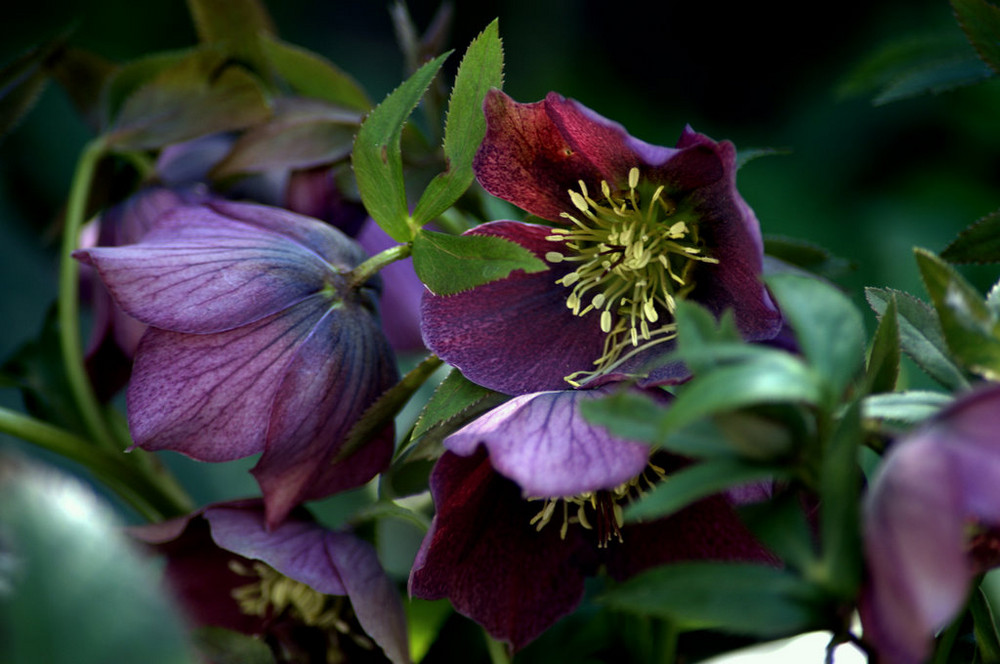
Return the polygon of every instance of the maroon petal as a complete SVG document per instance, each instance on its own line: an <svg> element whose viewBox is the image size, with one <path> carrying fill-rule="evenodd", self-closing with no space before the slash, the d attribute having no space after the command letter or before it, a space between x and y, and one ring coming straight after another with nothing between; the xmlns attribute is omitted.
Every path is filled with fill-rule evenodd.
<svg viewBox="0 0 1000 664"><path fill-rule="evenodd" d="M409 586L411 595L426 599L449 598L458 611L478 622L495 638L511 643L515 650L520 649L577 606L583 596L583 577L595 571L597 562L593 548L583 540L579 528L571 528L565 539L560 538L558 527L552 525L537 532L529 523L542 504L521 500L519 488L493 471L486 453L481 451L470 457L461 457L449 452L439 460L432 475L431 486L437 513L414 563Z"/></svg>
<svg viewBox="0 0 1000 664"><path fill-rule="evenodd" d="M191 335L150 328L141 341L128 392L129 425L136 445L148 450L171 449L203 461L227 461L263 451L269 415L276 390L294 354L329 308L329 303L323 296L315 296L279 313L241 328L213 335Z"/></svg>
<svg viewBox="0 0 1000 664"><path fill-rule="evenodd" d="M355 304L345 308L331 308L317 324L288 363L274 396L264 453L253 472L264 492L269 524L279 523L294 505L364 484L387 466L393 452L394 428L389 426L357 453L335 464L330 463L345 441L347 434L368 406L399 378L392 352L373 317Z"/></svg>
<svg viewBox="0 0 1000 664"><path fill-rule="evenodd" d="M422 329L426 346L447 362L460 369L469 380L494 390L513 395L568 388L564 377L577 371L593 369L593 361L602 354L604 339L597 316L577 316L565 305L569 290L555 282L569 270L565 263L553 264L550 270L531 274L516 271L508 277L458 294L443 296L425 293L422 304ZM471 233L503 237L520 244L542 258L552 245L544 238L551 232L545 227L501 220L479 226Z"/></svg>
<svg viewBox="0 0 1000 664"><path fill-rule="evenodd" d="M516 397L475 420L447 438L444 447L463 456L472 455L481 444L488 449L492 465L500 473L518 484L526 496L543 497L570 496L601 489L611 489L641 474L649 462L649 446L615 437L604 429L585 420L578 409L581 401L605 396L601 391L561 391L532 394Z"/></svg>
<svg viewBox="0 0 1000 664"><path fill-rule="evenodd" d="M219 202L206 206L181 206L160 218L139 244L120 247L80 250L73 255L95 266L119 305L134 318L159 328L188 333L211 333L232 329L268 316L323 289L337 271L346 271L364 259L361 250L338 231L326 224L269 207Z"/></svg>
<svg viewBox="0 0 1000 664"><path fill-rule="evenodd" d="M520 104L498 90L490 90L484 102L487 124L486 135L474 159L474 169L481 185L490 193L504 199L537 216L561 223L560 214L572 208L567 190L578 189L578 181L582 179L589 184L612 178L590 161L587 155L576 151L547 112L547 100L530 104Z"/></svg>

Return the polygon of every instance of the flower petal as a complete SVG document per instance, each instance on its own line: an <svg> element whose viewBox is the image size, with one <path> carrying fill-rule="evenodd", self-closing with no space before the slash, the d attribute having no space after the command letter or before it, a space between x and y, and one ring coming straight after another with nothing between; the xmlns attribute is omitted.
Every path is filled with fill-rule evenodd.
<svg viewBox="0 0 1000 664"><path fill-rule="evenodd" d="M171 449L203 461L227 461L263 451L269 414L277 387L293 355L331 306L324 296L315 296L267 318L237 329L212 335L189 335L152 328L148 329L141 342L128 392L129 425L136 445L148 450Z"/></svg>
<svg viewBox="0 0 1000 664"><path fill-rule="evenodd" d="M565 305L569 290L554 282L570 269L557 262L550 270L531 274L516 271L506 278L455 295L441 296L426 292L422 302L422 329L426 346L447 362L460 369L468 379L488 388L508 394L521 394L569 387L563 377L577 371L592 369L594 360L602 354L604 339L597 316L577 316ZM545 238L550 232L546 227L509 221L482 224L471 233L502 237L522 245L542 258L552 246Z"/></svg>
<svg viewBox="0 0 1000 664"><path fill-rule="evenodd" d="M267 529L263 513L259 510L215 505L204 510L204 518L209 522L213 539L221 547L250 559L261 560L285 576L305 584L324 594L347 595L362 627L383 649L390 660L399 664L409 662L407 632L402 604L394 586L383 570L372 546L349 533L329 531L316 522L300 518L294 518L271 530Z"/></svg>
<svg viewBox="0 0 1000 664"><path fill-rule="evenodd" d="M363 259L363 251L338 231L318 221L265 206L218 202L203 206L182 206L161 217L139 244L122 247L96 248L78 251L73 255L96 268L118 303L128 314L150 325L171 331L206 334L232 329L267 317L325 288L336 276L337 271L347 271Z"/></svg>
<svg viewBox="0 0 1000 664"><path fill-rule="evenodd" d="M500 473L518 484L526 496L537 497L570 496L601 489L611 489L641 474L648 464L650 447L613 436L606 430L585 420L578 409L582 401L605 396L601 391L558 391L525 395L514 398L475 420L447 438L444 444L447 449L464 456L472 455L481 444L488 449L492 465Z"/></svg>
<svg viewBox="0 0 1000 664"><path fill-rule="evenodd" d="M463 457L447 452L439 460L432 474L431 485L437 513L418 553L411 574L409 585L411 595L427 599L449 598L456 610L478 622L495 638L509 642L517 651L576 607L582 598L584 577L596 571L597 559L593 548L584 541L579 528L571 528L564 540L556 526L537 531L529 523L539 504L522 501L518 486L493 471L485 452L480 451L469 457Z"/></svg>
<svg viewBox="0 0 1000 664"><path fill-rule="evenodd" d="M289 360L275 393L263 456L252 471L264 492L269 525L279 523L294 505L364 484L387 466L393 452L394 428L390 425L360 451L336 464L330 463L345 441L349 431L375 399L399 379L391 349L370 312L356 305L328 310Z"/></svg>

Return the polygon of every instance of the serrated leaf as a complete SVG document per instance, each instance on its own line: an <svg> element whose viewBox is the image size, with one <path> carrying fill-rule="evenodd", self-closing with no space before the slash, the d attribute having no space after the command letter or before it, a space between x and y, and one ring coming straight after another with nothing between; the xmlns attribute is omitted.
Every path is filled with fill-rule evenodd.
<svg viewBox="0 0 1000 664"><path fill-rule="evenodd" d="M968 383L961 370L951 359L936 313L928 304L910 294L892 289L866 288L866 298L874 311L881 317L891 299L895 299L897 306L901 348L912 360L933 378L948 389L957 390L968 387Z"/></svg>
<svg viewBox="0 0 1000 664"><path fill-rule="evenodd" d="M25 53L0 69L0 139L10 132L33 106L48 82L49 75L46 66L47 61L57 49L61 48L65 37L61 37L56 40L36 47Z"/></svg>
<svg viewBox="0 0 1000 664"><path fill-rule="evenodd" d="M873 104L877 106L926 94L937 94L961 87L978 83L991 77L994 73L976 57L970 55L963 57L957 57L926 63L900 76L884 88L873 100Z"/></svg>
<svg viewBox="0 0 1000 664"><path fill-rule="evenodd" d="M864 329L861 314L849 299L832 286L820 280L790 274L777 274L764 278L792 329L804 355L828 387L827 397L830 403L836 402L863 365Z"/></svg>
<svg viewBox="0 0 1000 664"><path fill-rule="evenodd" d="M896 301L892 299L884 311L873 339L872 346L868 359L866 373L867 390L869 393L892 392L895 388L900 368L901 353L899 335L899 326Z"/></svg>
<svg viewBox="0 0 1000 664"><path fill-rule="evenodd" d="M271 112L269 103L258 81L246 70L239 66L230 64L218 53L208 50L197 51L162 69L150 80L139 87L126 98L107 136L110 145L120 150L137 150L155 148L213 133L244 128L267 119Z"/></svg>
<svg viewBox="0 0 1000 664"><path fill-rule="evenodd" d="M843 414L833 435L825 441L820 472L820 529L822 552L822 568L825 572L825 586L844 599L854 598L861 576L859 507L859 497L861 490L861 474L857 462L858 448L863 436L859 404L855 401Z"/></svg>
<svg viewBox="0 0 1000 664"><path fill-rule="evenodd" d="M224 159L213 168L211 178L224 178L241 173L265 171L271 169L286 169L307 168L345 159L350 153L360 121L360 115L319 103L300 103L294 107L279 112L269 121L249 129L238 139Z"/></svg>
<svg viewBox="0 0 1000 664"><path fill-rule="evenodd" d="M808 583L786 570L747 563L685 562L659 567L639 574L599 597L598 601L618 610L666 619L682 630L712 629L767 638L792 634L818 628L823 620L818 594Z"/></svg>
<svg viewBox="0 0 1000 664"><path fill-rule="evenodd" d="M951 0L951 4L960 25L981 59L996 73L1000 73L1000 8L985 0Z"/></svg>
<svg viewBox="0 0 1000 664"><path fill-rule="evenodd" d="M916 248L915 253L922 278L935 306L946 342L953 356L970 370L992 380L1000 379L1000 320L986 305L984 298L954 269L931 252Z"/></svg>
<svg viewBox="0 0 1000 664"><path fill-rule="evenodd" d="M843 274L851 268L850 262L842 258L834 256L827 250L815 244L800 239L769 235L764 237L764 250L766 255L776 258L791 265L826 278L833 278Z"/></svg>
<svg viewBox="0 0 1000 664"><path fill-rule="evenodd" d="M473 180L472 162L477 149L485 136L486 124L483 108L483 101L489 89L501 87L503 78L503 50L498 31L498 23L495 19L470 45L459 67L450 99L443 145L447 168L430 182L419 200L413 215L413 225L421 227L445 211L466 191Z"/></svg>
<svg viewBox="0 0 1000 664"><path fill-rule="evenodd" d="M975 263L980 264L1000 262L1000 210L987 215L962 231L941 253L941 258L952 263Z"/></svg>
<svg viewBox="0 0 1000 664"><path fill-rule="evenodd" d="M446 53L425 64L395 90L369 114L361 126L354 144L352 161L361 199L372 218L397 242L407 242L413 239L414 230L411 225L404 184L400 143L403 126L449 54Z"/></svg>
<svg viewBox="0 0 1000 664"><path fill-rule="evenodd" d="M352 77L324 58L310 51L278 40L267 34L260 37L261 46L266 57L274 69L288 84L299 95L323 100L355 110L366 112L371 108L371 102L364 90Z"/></svg>
<svg viewBox="0 0 1000 664"><path fill-rule="evenodd" d="M907 391L872 395L865 398L862 403L863 413L865 418L890 420L910 424L916 424L932 416L952 402L953 397L948 394L924 390L911 390Z"/></svg>
<svg viewBox="0 0 1000 664"><path fill-rule="evenodd" d="M447 295L469 290L477 286L505 278L516 269L528 273L540 272L548 269L545 263L529 250L511 241L496 236L476 235L452 235L422 230L414 237L412 253L415 271L423 283L435 294Z"/></svg>
<svg viewBox="0 0 1000 664"><path fill-rule="evenodd" d="M666 481L658 484L640 500L627 507L624 514L627 522L650 520L667 517L695 502L734 487L775 479L783 479L787 472L769 465L753 463L733 456L703 460L670 475Z"/></svg>
<svg viewBox="0 0 1000 664"><path fill-rule="evenodd" d="M837 91L840 96L853 96L872 92L884 88L907 73L929 62L952 59L968 51L968 44L949 32L947 33L920 35L911 35L885 43L862 59L852 70L839 86Z"/></svg>
<svg viewBox="0 0 1000 664"><path fill-rule="evenodd" d="M202 44L213 44L229 57L251 68L260 76L268 76L265 57L262 52L260 41L261 35L274 35L274 25L263 3L259 0L186 0L199 40Z"/></svg>
<svg viewBox="0 0 1000 664"><path fill-rule="evenodd" d="M409 401L415 393L441 365L442 361L434 355L429 355L392 387L379 396L361 415L348 433L341 449L331 463L337 463L348 458L359 450L370 440L392 422L395 417Z"/></svg>

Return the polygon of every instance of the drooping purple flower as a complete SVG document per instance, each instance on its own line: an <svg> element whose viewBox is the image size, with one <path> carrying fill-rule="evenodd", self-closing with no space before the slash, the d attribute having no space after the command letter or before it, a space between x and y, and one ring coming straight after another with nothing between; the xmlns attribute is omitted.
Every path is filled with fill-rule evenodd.
<svg viewBox="0 0 1000 664"><path fill-rule="evenodd" d="M363 484L387 465L394 445L391 424L358 453L332 464L357 417L398 378L394 358L379 326L376 281L353 285L349 272L365 258L359 246L328 224L269 206L213 201L200 205L183 205L160 217L138 245L80 250L75 256L96 268L121 308L149 326L140 343L128 392L129 423L136 445L148 450L171 449L203 461L226 461L262 452L253 472L263 492L270 525L278 524L295 504Z"/></svg>
<svg viewBox="0 0 1000 664"><path fill-rule="evenodd" d="M578 409L582 401L603 396L600 390L566 390L517 396L445 439L446 452L438 461L430 480L437 513L416 557L410 580L410 594L429 599L448 597L458 611L482 624L491 635L519 649L577 606L583 597L584 579L604 565L611 576L620 580L661 563L695 559L776 561L737 519L731 500L721 495L705 499L670 517L646 523L623 524L621 507L686 462L664 453L651 457L649 446L615 437L584 419Z"/></svg>
<svg viewBox="0 0 1000 664"><path fill-rule="evenodd" d="M864 503L864 537L869 576L860 609L865 639L872 643L886 664L919 664L930 656L934 634L952 621L965 602L974 576L1000 563L996 533L1000 525L1000 504L997 489L1000 484L1000 386L992 385L962 397L917 430L896 442L888 453Z"/></svg>
<svg viewBox="0 0 1000 664"><path fill-rule="evenodd" d="M133 528L130 533L166 556L165 579L195 624L220 627L262 637L284 658L291 654L307 657L304 661L328 661L328 651L337 651L351 661L386 661L383 656L396 664L409 662L405 617L398 592L381 567L372 546L348 532L331 531L316 523L305 510L296 510L277 528L267 529L262 503L257 499L212 505L194 514L166 522ZM349 607L337 598L349 599Z"/></svg>
<svg viewBox="0 0 1000 664"><path fill-rule="evenodd" d="M469 233L498 236L522 245L547 262L550 270L527 274L517 270L508 277L452 296L427 295L423 301L422 328L428 347L476 383L510 395L584 384L592 386L641 372L651 360L671 348L676 331L672 313L677 299L692 298L718 314L732 308L743 337L754 342L772 338L781 328L781 317L760 279L762 267L762 243L757 219L735 189L735 148L728 142L718 143L686 127L675 149L653 146L630 136L621 126L554 92L538 103L520 104L495 89L485 99L487 133L473 163L478 180L486 190L555 225L549 226L503 221L477 227ZM661 366L643 378L646 385L676 382L688 375L682 365Z"/></svg>

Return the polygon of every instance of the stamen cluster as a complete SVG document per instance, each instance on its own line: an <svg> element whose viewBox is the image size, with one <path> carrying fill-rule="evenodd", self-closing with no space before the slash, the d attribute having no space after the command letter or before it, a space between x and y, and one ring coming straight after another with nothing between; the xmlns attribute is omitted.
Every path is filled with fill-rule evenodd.
<svg viewBox="0 0 1000 664"><path fill-rule="evenodd" d="M614 191L607 181L600 181L601 201L592 198L584 182L578 181L580 191L568 190L570 198L579 215L564 212L560 215L572 223L571 228L554 228L547 240L563 244L561 250L547 252L545 258L552 263L566 262L579 263L578 267L555 282L572 290L566 302L575 315L582 316L599 310L601 330L607 335L602 356L595 363L595 370L576 372L565 379L576 387L589 378L607 371L634 354L677 336L673 316L677 299L686 296L694 287L690 272L695 262L718 263L717 259L705 255L694 224L682 219L671 219L677 212L677 204L664 193L665 186L659 184L645 202L639 190L641 172L634 166L628 173L628 192Z"/></svg>
<svg viewBox="0 0 1000 664"><path fill-rule="evenodd" d="M529 498L529 500L545 500L543 507L529 522L539 531L550 522L555 512L557 505L561 502L563 519L560 529L560 537L565 539L570 524L578 524L587 530L592 530L596 532L599 547L605 548L614 537L620 544L623 540L621 529L624 523L622 504L628 504L646 495L643 486L650 488L665 478L665 470L650 462L645 470L639 475L609 490L588 491L574 496L541 498ZM570 505L575 506L575 512L570 515Z"/></svg>

